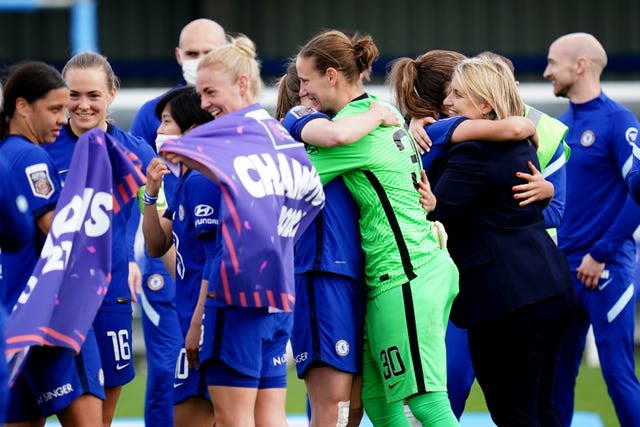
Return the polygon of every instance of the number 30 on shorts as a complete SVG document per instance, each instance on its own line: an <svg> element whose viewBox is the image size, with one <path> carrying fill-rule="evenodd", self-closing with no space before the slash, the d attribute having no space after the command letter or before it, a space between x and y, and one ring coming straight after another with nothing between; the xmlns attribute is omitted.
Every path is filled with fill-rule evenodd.
<svg viewBox="0 0 640 427"><path fill-rule="evenodd" d="M405 366L403 362L399 350L395 345L384 350L381 350L380 354L380 358L382 363L383 371L383 376L386 381L393 376L398 376L403 375L406 371Z"/></svg>

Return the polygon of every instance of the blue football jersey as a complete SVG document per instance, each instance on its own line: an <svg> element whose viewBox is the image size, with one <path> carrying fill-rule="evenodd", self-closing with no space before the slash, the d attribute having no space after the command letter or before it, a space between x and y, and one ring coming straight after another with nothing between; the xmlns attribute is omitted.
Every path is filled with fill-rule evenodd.
<svg viewBox="0 0 640 427"><path fill-rule="evenodd" d="M424 170L428 173L429 177L436 176L441 172L438 168L445 161L450 145L450 141L453 133L459 124L468 119L463 116L454 116L456 117L444 118L426 126L425 130L432 142L431 150L422 154L421 158ZM435 187L435 181L430 184ZM432 164L435 170L431 170Z"/></svg>
<svg viewBox="0 0 640 427"><path fill-rule="evenodd" d="M176 306L182 325L190 321L198 296L207 258L207 253L214 253L219 225L220 190L217 184L196 170L189 170L178 182L172 207L165 215L173 221L173 231L176 254Z"/></svg>
<svg viewBox="0 0 640 427"><path fill-rule="evenodd" d="M6 160L3 155L3 151L0 149L0 180L3 184L0 187L0 223L0 248L3 251L13 251L31 242L33 238L34 228L34 224L31 216L28 211L28 204L27 199L23 193L18 188L14 180L14 176ZM0 268L0 281L2 272Z"/></svg>
<svg viewBox="0 0 640 427"><path fill-rule="evenodd" d="M16 135L10 135L3 141L0 149L8 163L19 192L27 198L28 210L32 219L36 233L33 244L29 244L14 252L3 253L3 268L4 286L2 290L2 300L8 311L12 309L32 272L38 259L46 237L35 225L37 219L45 213L54 210L61 190L61 186L57 170L50 156L41 146L32 143L24 137Z"/></svg>
<svg viewBox="0 0 640 427"><path fill-rule="evenodd" d="M319 272L328 272L349 277L359 282L363 280L364 266L364 257L361 247L361 242L358 222L359 216L359 210L353 198L341 178L333 180L324 186L325 198L325 205L323 209L301 236L295 245L295 270L296 274L312 271ZM328 115L303 106L298 106L291 109L284 118L283 125L296 140L302 141L302 130L306 124L315 119L331 119Z"/></svg>
<svg viewBox="0 0 640 427"><path fill-rule="evenodd" d="M567 164L567 188L566 205L563 220L558 230L558 244L567 256L571 268L575 269L587 252L596 260L609 264L615 261L631 267L635 263L633 233L640 223L640 207L631 199L625 179L632 163L632 149L638 130L638 121L635 115L622 105L601 93L599 97L582 104L570 103L567 111L557 118L569 127L566 141L571 149L571 159Z"/></svg>

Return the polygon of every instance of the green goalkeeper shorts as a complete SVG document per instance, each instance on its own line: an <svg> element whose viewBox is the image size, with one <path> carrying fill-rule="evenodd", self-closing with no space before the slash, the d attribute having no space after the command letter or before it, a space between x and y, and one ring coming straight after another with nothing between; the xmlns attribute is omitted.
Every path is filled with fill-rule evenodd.
<svg viewBox="0 0 640 427"><path fill-rule="evenodd" d="M445 334L452 302L458 292L458 271L445 248L418 272L417 278L408 283L388 290L367 301L365 330L363 376L363 399L385 396L388 403L404 399L415 394L447 390Z"/></svg>

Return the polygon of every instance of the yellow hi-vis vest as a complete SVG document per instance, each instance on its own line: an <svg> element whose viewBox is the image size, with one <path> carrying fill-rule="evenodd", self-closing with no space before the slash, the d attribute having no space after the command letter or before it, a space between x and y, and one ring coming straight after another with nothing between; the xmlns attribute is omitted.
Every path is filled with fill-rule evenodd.
<svg viewBox="0 0 640 427"><path fill-rule="evenodd" d="M554 172L568 160L570 153L570 149L564 140L568 131L568 127L558 120L536 109L525 104L525 116L533 122L537 132L539 146L537 152L542 174L545 178ZM550 165L549 163L559 144L563 143L565 156L557 161ZM557 233L555 228L551 228L546 230L554 240L557 241Z"/></svg>
<svg viewBox="0 0 640 427"><path fill-rule="evenodd" d="M539 144L537 155L540 163L541 171L544 171L560 143L564 144L565 157L564 161L568 160L570 153L570 149L564 140L568 131L568 127L558 120L530 106L525 105L525 117L533 122L537 133Z"/></svg>

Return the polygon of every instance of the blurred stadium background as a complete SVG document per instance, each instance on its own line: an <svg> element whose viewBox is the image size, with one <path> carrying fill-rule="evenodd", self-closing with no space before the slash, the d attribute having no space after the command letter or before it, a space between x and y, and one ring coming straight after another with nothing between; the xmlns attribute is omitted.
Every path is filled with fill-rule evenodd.
<svg viewBox="0 0 640 427"><path fill-rule="evenodd" d="M112 107L112 115L118 126L127 130L133 116L142 103L160 94L178 81L181 73L173 54L181 28L192 19L206 17L216 20L229 32L246 34L256 43L266 87L261 100L267 108L273 108L275 101L274 83L284 71L286 62L307 39L323 29L336 28L346 31L372 34L382 54L374 66L373 81L367 90L389 100L392 95L383 84L386 71L392 59L403 56L413 57L433 48L457 50L469 56L489 49L513 59L525 102L554 116L566 108L566 100L554 98L549 84L542 80L548 45L557 37L568 32L585 31L594 34L604 45L610 59L603 78L605 92L640 115L640 33L637 29L640 4L637 0L540 0L536 2L517 2L510 0L451 0L444 2L433 0L414 1L410 0L326 0L318 2L300 2L292 0L0 0L0 78L4 76L10 65L25 59L44 60L60 69L71 55L84 50L94 50L106 55L120 79L122 87ZM144 370L144 347L140 327L135 339L141 377L130 387L131 399L123 399L128 406L117 413L124 417L141 416ZM586 356L587 376L585 392L576 392L594 394L579 409L589 412L591 401L606 400L606 391L597 370L589 367L597 364L597 356L591 351ZM580 421L585 426L598 426L600 415L606 427L616 425L610 405L605 409L593 408L599 415L594 418L587 412ZM468 418L462 425L487 425L487 417L482 415L477 419ZM301 384L293 380L298 401L304 393ZM300 402L289 402L292 411L303 412ZM482 403L472 403L470 408L482 410ZM640 342L640 328L636 328L637 341Z"/></svg>

